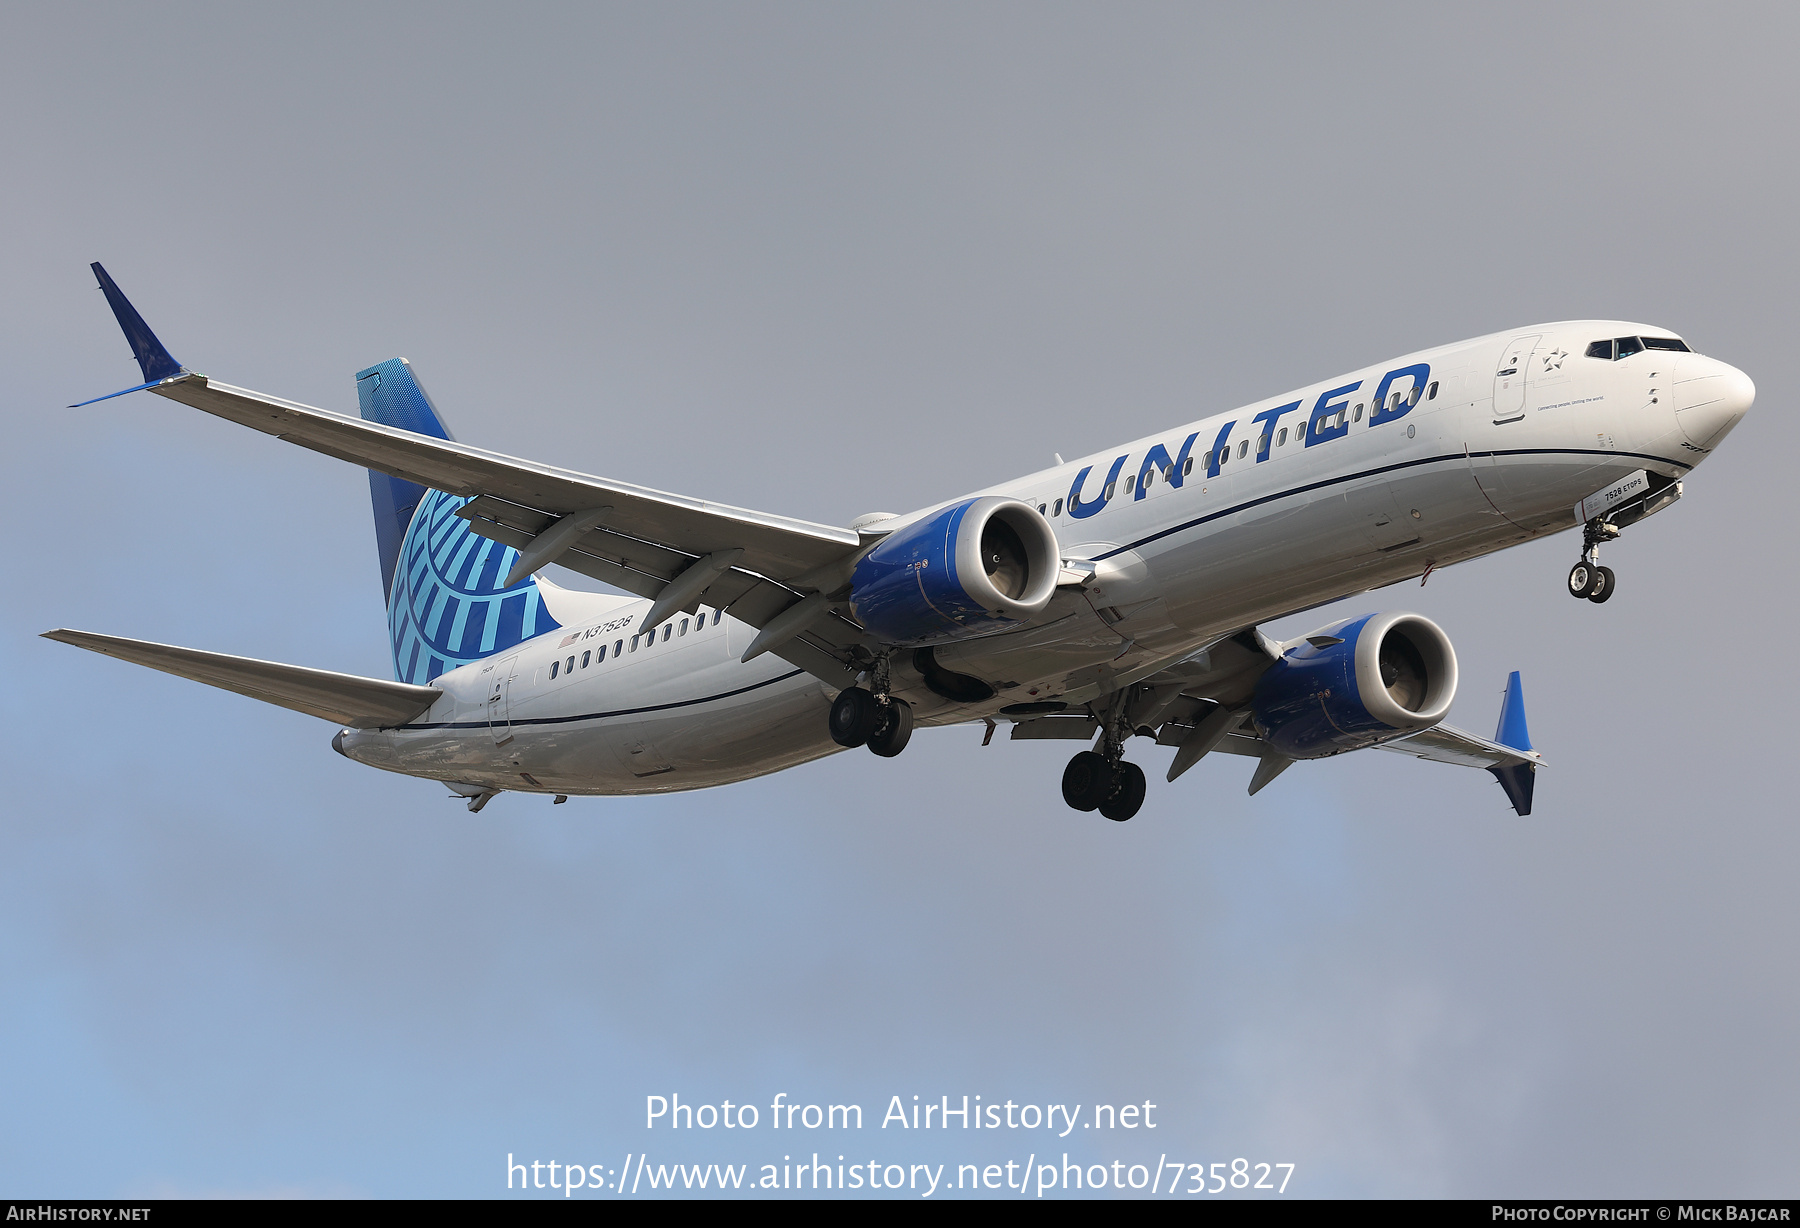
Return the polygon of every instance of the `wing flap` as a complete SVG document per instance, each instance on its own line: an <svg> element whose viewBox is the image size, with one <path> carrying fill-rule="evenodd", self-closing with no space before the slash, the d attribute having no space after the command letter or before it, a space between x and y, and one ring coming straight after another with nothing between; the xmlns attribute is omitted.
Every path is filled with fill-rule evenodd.
<svg viewBox="0 0 1800 1228"><path fill-rule="evenodd" d="M120 659L347 726L368 728L398 725L425 711L442 692L439 688L407 684L70 629L59 629L43 633L43 637Z"/></svg>

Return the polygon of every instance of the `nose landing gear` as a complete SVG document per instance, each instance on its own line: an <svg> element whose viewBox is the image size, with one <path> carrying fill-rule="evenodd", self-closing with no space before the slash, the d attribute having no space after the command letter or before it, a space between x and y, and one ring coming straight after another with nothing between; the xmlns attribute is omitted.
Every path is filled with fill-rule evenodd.
<svg viewBox="0 0 1800 1228"><path fill-rule="evenodd" d="M1584 526L1584 543L1582 557L1571 570L1568 577L1568 590L1572 596L1599 604L1609 600L1615 590L1615 574L1612 569L1600 565L1598 561L1598 545L1620 536L1620 529L1611 523L1594 519Z"/></svg>

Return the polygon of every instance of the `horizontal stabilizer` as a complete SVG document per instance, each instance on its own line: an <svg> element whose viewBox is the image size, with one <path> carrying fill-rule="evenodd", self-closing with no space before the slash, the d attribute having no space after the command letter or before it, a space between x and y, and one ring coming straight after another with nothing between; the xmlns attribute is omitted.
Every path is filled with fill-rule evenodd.
<svg viewBox="0 0 1800 1228"><path fill-rule="evenodd" d="M442 692L438 689L75 630L56 629L42 636L347 726L363 728L397 726L424 711Z"/></svg>

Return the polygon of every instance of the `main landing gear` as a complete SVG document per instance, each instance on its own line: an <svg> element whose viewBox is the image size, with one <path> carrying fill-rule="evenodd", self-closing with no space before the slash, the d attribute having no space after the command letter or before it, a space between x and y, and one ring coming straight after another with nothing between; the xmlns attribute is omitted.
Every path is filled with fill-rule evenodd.
<svg viewBox="0 0 1800 1228"><path fill-rule="evenodd" d="M1074 809L1089 812L1097 810L1106 818L1119 822L1127 821L1137 813L1144 801L1147 783L1142 769L1127 761L1109 763L1104 755L1091 750L1078 753L1069 763L1063 775L1062 789L1065 802Z"/></svg>
<svg viewBox="0 0 1800 1228"><path fill-rule="evenodd" d="M909 742L913 727L913 714L910 704L889 694L886 657L878 659L871 673L875 691L853 686L839 693L829 712L829 729L835 743L848 748L866 745L875 755L892 758L899 755Z"/></svg>
<svg viewBox="0 0 1800 1228"><path fill-rule="evenodd" d="M1615 590L1615 574L1612 569L1600 565L1598 561L1598 545L1620 536L1620 528L1598 519L1584 525L1584 543L1582 557L1571 570L1568 577L1568 592L1578 599L1586 599L1598 604L1609 600Z"/></svg>
<svg viewBox="0 0 1800 1228"><path fill-rule="evenodd" d="M1066 768L1061 782L1064 801L1074 809L1086 812L1098 811L1103 817L1118 822L1130 820L1141 809L1146 793L1146 778L1141 768L1122 759L1123 740L1116 720L1104 723L1101 751L1089 750L1076 754Z"/></svg>

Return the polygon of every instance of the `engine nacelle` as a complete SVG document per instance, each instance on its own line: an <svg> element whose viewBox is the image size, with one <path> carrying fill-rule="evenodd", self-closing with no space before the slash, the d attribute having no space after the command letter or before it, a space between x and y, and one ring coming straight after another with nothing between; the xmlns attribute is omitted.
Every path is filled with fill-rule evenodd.
<svg viewBox="0 0 1800 1228"><path fill-rule="evenodd" d="M1282 655L1258 680L1252 708L1253 723L1270 748L1293 759L1319 758L1388 741L1433 726L1446 716L1457 685L1457 664L1451 643L1435 622L1413 613L1394 612L1366 615L1324 628Z"/></svg>
<svg viewBox="0 0 1800 1228"><path fill-rule="evenodd" d="M958 503L889 534L856 564L852 577L850 605L858 620L885 643L898 645L945 642L1003 631L1020 625L1049 605L1061 572L1060 550L1053 529L1034 507L1012 498L988 496Z"/></svg>

